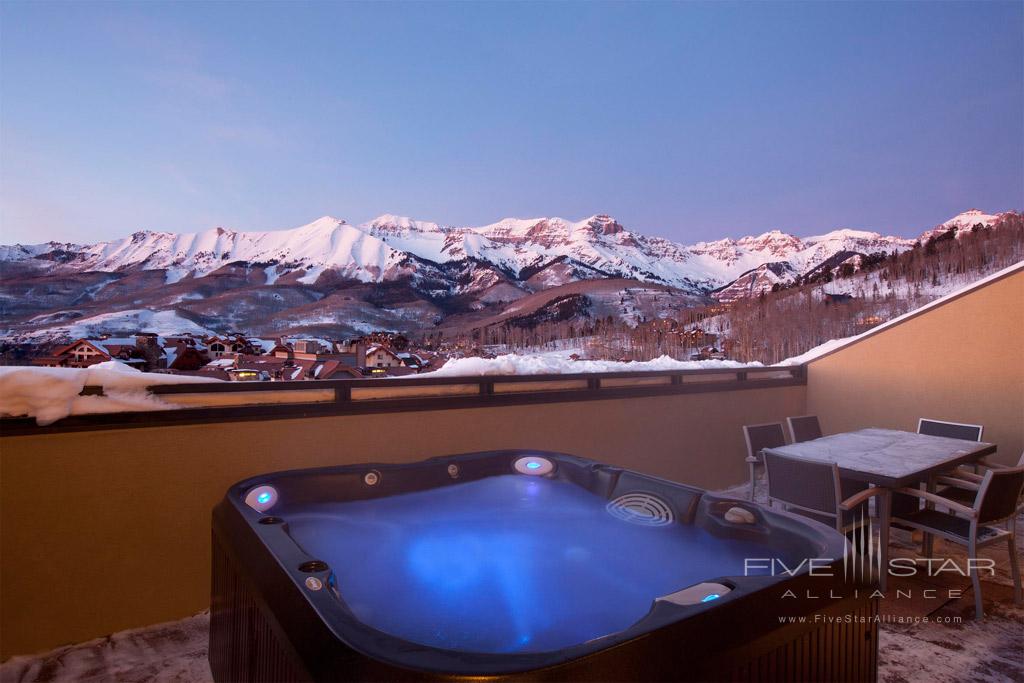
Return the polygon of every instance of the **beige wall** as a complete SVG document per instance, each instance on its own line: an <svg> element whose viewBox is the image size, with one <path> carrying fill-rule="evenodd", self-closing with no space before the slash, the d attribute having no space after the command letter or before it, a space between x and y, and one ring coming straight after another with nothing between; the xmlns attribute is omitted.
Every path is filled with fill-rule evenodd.
<svg viewBox="0 0 1024 683"><path fill-rule="evenodd" d="M709 488L742 482L746 477L741 424L772 421L805 412L805 386L797 386L644 398L488 408L177 426L0 438L0 599L0 656L34 652L120 630L187 616L208 605L210 510L231 483L255 474L283 469L369 461L411 461L433 456L478 450L525 447L562 451Z"/></svg>
<svg viewBox="0 0 1024 683"><path fill-rule="evenodd" d="M919 417L985 425L984 440L997 444L999 450L994 459L1007 463L1015 462L1024 447L1024 267L1014 273L886 329L809 364L807 396L808 412L819 415L826 434L872 426L914 430Z"/></svg>

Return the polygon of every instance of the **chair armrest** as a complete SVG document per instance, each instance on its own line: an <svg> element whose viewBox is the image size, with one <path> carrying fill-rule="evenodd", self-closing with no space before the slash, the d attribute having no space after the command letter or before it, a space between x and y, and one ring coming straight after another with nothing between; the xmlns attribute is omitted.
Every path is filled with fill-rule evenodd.
<svg viewBox="0 0 1024 683"><path fill-rule="evenodd" d="M875 496L884 495L888 493L887 489L876 487L870 487L862 491L839 503L839 507L843 510L849 511L857 507L862 504L870 498Z"/></svg>
<svg viewBox="0 0 1024 683"><path fill-rule="evenodd" d="M977 491L981 488L978 483L970 480L955 477L939 476L936 481L940 483L951 485L955 487L973 491Z"/></svg>
<svg viewBox="0 0 1024 683"><path fill-rule="evenodd" d="M1012 466L1002 464L988 461L986 458L983 458L978 460L976 464L988 469L993 469L997 470L1002 469L1008 469L1012 467Z"/></svg>
<svg viewBox="0 0 1024 683"><path fill-rule="evenodd" d="M899 493L915 497L945 506L958 515L971 519L976 518L976 511L972 508L966 506L938 495L918 489L908 488L900 488L893 491Z"/></svg>
<svg viewBox="0 0 1024 683"><path fill-rule="evenodd" d="M983 477L971 471L965 470L962 466L952 471L949 475L955 477L974 482L980 483L983 479Z"/></svg>

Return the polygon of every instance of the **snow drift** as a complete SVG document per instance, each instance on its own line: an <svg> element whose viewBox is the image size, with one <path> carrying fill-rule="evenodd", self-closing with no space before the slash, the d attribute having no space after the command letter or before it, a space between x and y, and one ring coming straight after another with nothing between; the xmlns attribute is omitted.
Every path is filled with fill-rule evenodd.
<svg viewBox="0 0 1024 683"><path fill-rule="evenodd" d="M691 361L680 361L664 355L649 361L635 361L571 360L565 352L523 355L508 354L489 359L473 357L449 360L445 365L433 372L416 375L423 378L441 377L499 375L526 375L617 372L682 370L713 369L729 369L747 367L762 367L761 363L743 363L725 360Z"/></svg>
<svg viewBox="0 0 1024 683"><path fill-rule="evenodd" d="M119 361L111 360L85 368L12 367L0 367L0 415L35 417L37 424L45 426L70 415L173 409L179 407L163 401L146 391L148 386L163 384L220 382L217 379L141 372ZM86 385L103 387L104 396L79 396Z"/></svg>

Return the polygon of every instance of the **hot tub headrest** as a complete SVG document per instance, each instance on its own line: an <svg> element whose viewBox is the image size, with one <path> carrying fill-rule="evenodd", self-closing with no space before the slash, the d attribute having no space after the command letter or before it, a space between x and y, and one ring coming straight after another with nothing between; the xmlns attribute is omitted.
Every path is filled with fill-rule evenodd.
<svg viewBox="0 0 1024 683"><path fill-rule="evenodd" d="M627 471L623 471L617 480L611 495L613 499L632 493L641 493L652 494L663 500L672 507L676 518L679 522L688 524L693 521L699 503L704 491L699 488L682 484L670 483L657 478Z"/></svg>

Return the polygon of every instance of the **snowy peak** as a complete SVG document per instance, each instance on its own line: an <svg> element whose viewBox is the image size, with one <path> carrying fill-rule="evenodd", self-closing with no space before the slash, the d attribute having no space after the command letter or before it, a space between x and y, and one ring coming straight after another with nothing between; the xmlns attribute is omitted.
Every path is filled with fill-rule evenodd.
<svg viewBox="0 0 1024 683"><path fill-rule="evenodd" d="M585 221L586 226L592 230L596 234L607 236L624 232L625 230L623 226L610 216L604 214L600 214L591 217Z"/></svg>
<svg viewBox="0 0 1024 683"><path fill-rule="evenodd" d="M300 227L299 230L306 230L310 231L323 230L333 230L343 225L347 225L347 222L343 219L325 215L310 223Z"/></svg>
<svg viewBox="0 0 1024 683"><path fill-rule="evenodd" d="M956 227L960 228L967 227L972 227L979 223L987 226L991 225L1001 218L1005 214L987 214L978 209L971 209L950 219L942 224L944 227Z"/></svg>
<svg viewBox="0 0 1024 683"><path fill-rule="evenodd" d="M567 237L572 223L558 217L550 218L519 219L515 218L505 218L495 223L475 228L468 228L471 230L498 242L533 241L540 239L560 237Z"/></svg>
<svg viewBox="0 0 1024 683"><path fill-rule="evenodd" d="M289 270L320 271L329 267L335 267L360 279L379 278L383 270L399 261L397 253L378 239L362 232L340 219L324 217L310 223L290 230L258 232L240 232L220 227L196 233L179 234L141 231L121 240L99 243L81 248L72 263L76 271L121 272L131 270L167 270L168 283L175 282L187 276L200 277L207 275L230 263L241 262L252 264L285 264Z"/></svg>
<svg viewBox="0 0 1024 683"><path fill-rule="evenodd" d="M783 242L799 239L794 236L776 229L764 233L756 237L747 236L739 239L738 242L764 243Z"/></svg>
<svg viewBox="0 0 1024 683"><path fill-rule="evenodd" d="M970 209L926 231L919 237L919 241L924 242L931 238L940 236L955 228L960 232L964 232L978 226L991 227L1010 212L995 214L988 214L978 209Z"/></svg>
<svg viewBox="0 0 1024 683"><path fill-rule="evenodd" d="M743 278L742 285L730 290L723 290L729 299L760 291L777 283L782 284L800 274L805 274L838 254L870 254L905 250L913 246L913 240L882 235L878 233L844 228L802 239L776 229L756 236L699 243L689 248L698 263L704 264L711 274L717 273L728 278L725 283ZM758 269L765 264L772 264L772 269Z"/></svg>
<svg viewBox="0 0 1024 683"><path fill-rule="evenodd" d="M880 233L854 229L844 228L831 231L822 235L803 238L803 242L808 243L814 243L839 240L852 240L875 241L891 240L895 238L885 238Z"/></svg>
<svg viewBox="0 0 1024 683"><path fill-rule="evenodd" d="M527 219L507 218L492 224L468 229L477 232L497 241L506 241L521 240L552 243L559 240L569 240L587 235L600 236L614 235L625 231L624 227L611 216L599 214L579 221L572 221L559 217L550 217Z"/></svg>
<svg viewBox="0 0 1024 683"><path fill-rule="evenodd" d="M52 241L41 244L27 245L16 244L12 245L0 245L0 264L7 262L14 262L38 258L47 254L74 252L82 250L83 246L77 244Z"/></svg>
<svg viewBox="0 0 1024 683"><path fill-rule="evenodd" d="M412 233L443 233L444 229L438 224L433 222L416 220L408 217L383 214L366 223L357 226L372 234L379 234L383 235L392 234L398 235Z"/></svg>
<svg viewBox="0 0 1024 683"><path fill-rule="evenodd" d="M890 236L884 236L876 232L848 229L840 229L822 235L803 238L802 243L804 249L811 249L837 251L855 251L863 253L889 252L895 249L900 250L912 246L914 240Z"/></svg>
<svg viewBox="0 0 1024 683"><path fill-rule="evenodd" d="M791 283L798 274L787 262L772 262L763 264L741 275L729 284L715 292L714 296L718 301L729 302L737 299L757 296L764 292L770 291L774 285Z"/></svg>
<svg viewBox="0 0 1024 683"><path fill-rule="evenodd" d="M794 251L798 251L802 246L801 239L778 230L772 230L756 237L745 237L734 242L737 246L751 250L764 252L782 258Z"/></svg>

